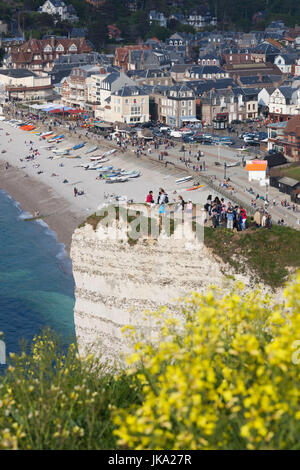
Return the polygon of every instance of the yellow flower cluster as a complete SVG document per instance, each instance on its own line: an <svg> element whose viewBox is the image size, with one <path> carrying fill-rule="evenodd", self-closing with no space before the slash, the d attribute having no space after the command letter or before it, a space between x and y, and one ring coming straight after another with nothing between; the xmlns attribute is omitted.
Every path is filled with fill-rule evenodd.
<svg viewBox="0 0 300 470"><path fill-rule="evenodd" d="M164 311L155 313L155 320L159 332L154 342L148 341L130 328L129 335L135 342L134 353L127 359L130 366L128 373L136 375L142 387L142 404L115 411L114 420L120 445L136 449L291 449L300 448L299 438L300 426L300 272L295 279L285 290L285 301L281 304L272 304L272 299L256 291L245 294L239 284L232 293L225 296L213 289L205 295L193 294L185 300L183 320L173 317Z"/></svg>

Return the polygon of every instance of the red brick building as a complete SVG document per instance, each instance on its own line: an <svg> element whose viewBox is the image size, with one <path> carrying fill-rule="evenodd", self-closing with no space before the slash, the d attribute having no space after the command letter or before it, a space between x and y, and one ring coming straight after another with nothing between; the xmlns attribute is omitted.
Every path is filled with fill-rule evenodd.
<svg viewBox="0 0 300 470"><path fill-rule="evenodd" d="M116 48L115 54L114 65L120 67L125 71L129 70L128 69L128 65L130 56L130 52L136 50L149 50L152 48L144 45L131 45L133 46L128 46L120 47Z"/></svg>
<svg viewBox="0 0 300 470"><path fill-rule="evenodd" d="M53 37L42 40L32 39L17 47L12 50L11 54L12 68L17 69L28 69L37 73L45 71L48 72L53 68L54 60L62 55L87 53L92 52L92 48L87 43L85 38L60 39Z"/></svg>
<svg viewBox="0 0 300 470"><path fill-rule="evenodd" d="M268 148L276 150L283 153L283 155L295 161L300 161L300 115L296 115L287 121L270 124L268 127Z"/></svg>
<svg viewBox="0 0 300 470"><path fill-rule="evenodd" d="M300 115L296 115L288 121L285 129L284 130L284 145L285 149L284 151L284 155L291 158L295 161L300 161Z"/></svg>

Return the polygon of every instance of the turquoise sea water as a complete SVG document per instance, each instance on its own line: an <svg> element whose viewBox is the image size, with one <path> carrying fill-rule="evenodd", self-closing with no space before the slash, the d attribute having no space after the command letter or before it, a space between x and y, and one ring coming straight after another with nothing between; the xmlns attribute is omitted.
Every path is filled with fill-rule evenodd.
<svg viewBox="0 0 300 470"><path fill-rule="evenodd" d="M35 334L48 326L61 335L65 346L75 335L73 314L74 300L74 283L71 266L71 261L64 251L64 246L56 242L55 234L41 221L30 222L24 220L29 214L23 212L19 204L7 194L0 190L0 329L4 334L7 353L20 351L20 340L25 339L30 342Z"/></svg>

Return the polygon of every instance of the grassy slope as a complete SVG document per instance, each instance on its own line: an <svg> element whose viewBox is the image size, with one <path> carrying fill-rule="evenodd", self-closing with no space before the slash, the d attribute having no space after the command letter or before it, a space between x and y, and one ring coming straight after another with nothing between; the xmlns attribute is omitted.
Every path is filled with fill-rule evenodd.
<svg viewBox="0 0 300 470"><path fill-rule="evenodd" d="M282 174L285 176L293 178L299 181L300 181L300 166L296 167L292 167L282 171Z"/></svg>
<svg viewBox="0 0 300 470"><path fill-rule="evenodd" d="M254 277L257 281L262 281L274 288L283 286L287 279L290 269L294 270L300 267L300 232L289 227L283 227L274 225L272 230L262 229L248 230L244 232L233 232L221 228L216 230L209 228L205 228L205 244L217 255L225 262L230 264L236 271L243 272L246 267L253 271ZM247 265L245 267L245 258Z"/></svg>

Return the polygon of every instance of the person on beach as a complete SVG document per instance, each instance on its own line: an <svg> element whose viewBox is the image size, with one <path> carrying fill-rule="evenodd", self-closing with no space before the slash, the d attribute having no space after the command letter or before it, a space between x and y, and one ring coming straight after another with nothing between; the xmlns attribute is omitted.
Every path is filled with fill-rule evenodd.
<svg viewBox="0 0 300 470"><path fill-rule="evenodd" d="M76 197L78 193L78 191L76 187L74 187L74 197Z"/></svg>

